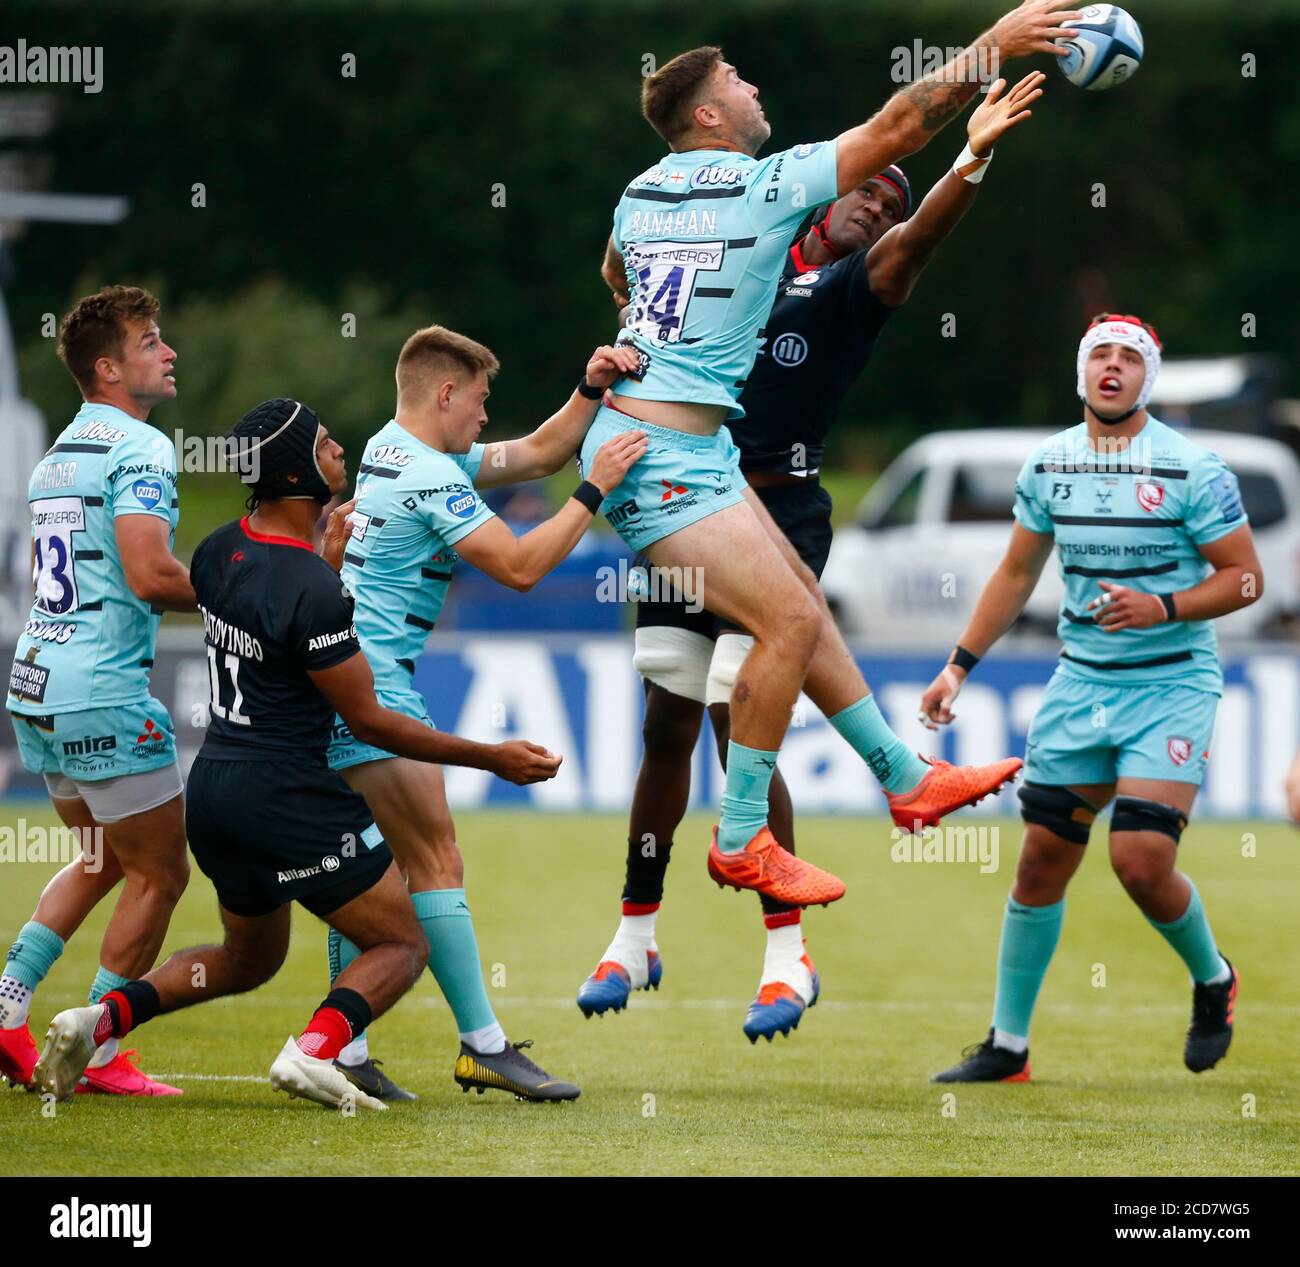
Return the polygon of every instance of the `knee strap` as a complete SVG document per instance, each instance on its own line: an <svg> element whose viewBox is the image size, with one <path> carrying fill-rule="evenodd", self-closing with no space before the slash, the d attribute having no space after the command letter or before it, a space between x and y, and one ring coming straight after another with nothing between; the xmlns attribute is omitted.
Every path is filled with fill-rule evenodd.
<svg viewBox="0 0 1300 1267"><path fill-rule="evenodd" d="M1188 822L1187 816L1180 810L1156 801L1128 796L1116 797L1111 820L1111 832L1140 831L1158 832L1170 836L1177 845L1180 841L1181 834Z"/></svg>
<svg viewBox="0 0 1300 1267"><path fill-rule="evenodd" d="M1041 825L1064 839L1080 845L1087 846L1091 826L1097 811L1089 802L1068 788L1027 782L1016 791L1021 804L1021 816L1025 822Z"/></svg>
<svg viewBox="0 0 1300 1267"><path fill-rule="evenodd" d="M753 637L745 634L723 633L716 639L708 674L706 688L706 704L730 703L732 690L741 666L755 643Z"/></svg>
<svg viewBox="0 0 1300 1267"><path fill-rule="evenodd" d="M635 636L634 667L641 676L674 695L701 703L705 701L710 662L715 648L712 640L698 633L672 626L649 626L636 628Z"/></svg>

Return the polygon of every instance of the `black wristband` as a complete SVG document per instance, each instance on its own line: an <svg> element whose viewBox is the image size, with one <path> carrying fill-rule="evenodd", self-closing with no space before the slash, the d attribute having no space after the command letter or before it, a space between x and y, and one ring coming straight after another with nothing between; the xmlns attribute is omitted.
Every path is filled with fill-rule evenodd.
<svg viewBox="0 0 1300 1267"><path fill-rule="evenodd" d="M978 664L980 658L959 645L954 648L948 663L961 668L968 673Z"/></svg>
<svg viewBox="0 0 1300 1267"><path fill-rule="evenodd" d="M578 384L576 389L579 394L586 399L598 401L603 399L605 393L605 389L592 386L588 382L584 373Z"/></svg>
<svg viewBox="0 0 1300 1267"><path fill-rule="evenodd" d="M1173 593L1163 593L1158 595L1164 608L1167 620L1172 622L1178 620L1178 617Z"/></svg>
<svg viewBox="0 0 1300 1267"><path fill-rule="evenodd" d="M573 499L578 500L593 516L597 513L604 497L600 490L589 481L583 480L577 487L572 495Z"/></svg>

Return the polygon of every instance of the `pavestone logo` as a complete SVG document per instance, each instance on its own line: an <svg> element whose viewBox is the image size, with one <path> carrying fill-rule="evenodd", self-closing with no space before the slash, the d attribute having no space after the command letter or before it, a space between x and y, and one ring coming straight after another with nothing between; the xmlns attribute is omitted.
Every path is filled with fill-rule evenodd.
<svg viewBox="0 0 1300 1267"><path fill-rule="evenodd" d="M0 45L0 84L81 84L85 93L97 95L103 88L103 46L51 46L31 45L24 39L19 39L15 45Z"/></svg>

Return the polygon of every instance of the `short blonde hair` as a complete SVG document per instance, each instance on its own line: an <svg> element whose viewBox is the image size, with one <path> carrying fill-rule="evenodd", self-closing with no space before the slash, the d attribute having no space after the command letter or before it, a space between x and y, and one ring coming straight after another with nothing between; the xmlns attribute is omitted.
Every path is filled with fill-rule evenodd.
<svg viewBox="0 0 1300 1267"><path fill-rule="evenodd" d="M440 325L433 325L416 331L406 341L399 356L396 369L397 394L408 401L418 401L437 383L445 380L447 376L467 376L472 379L482 372L493 378L499 368L499 360L487 347L467 337Z"/></svg>

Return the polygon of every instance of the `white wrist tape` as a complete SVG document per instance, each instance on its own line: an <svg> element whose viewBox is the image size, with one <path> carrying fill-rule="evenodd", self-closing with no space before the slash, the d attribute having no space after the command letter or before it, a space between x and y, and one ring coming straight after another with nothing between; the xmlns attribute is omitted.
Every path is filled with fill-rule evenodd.
<svg viewBox="0 0 1300 1267"><path fill-rule="evenodd" d="M992 150L987 157L978 157L974 155L968 142L954 164L953 171L969 183L976 184L981 183L992 157Z"/></svg>

